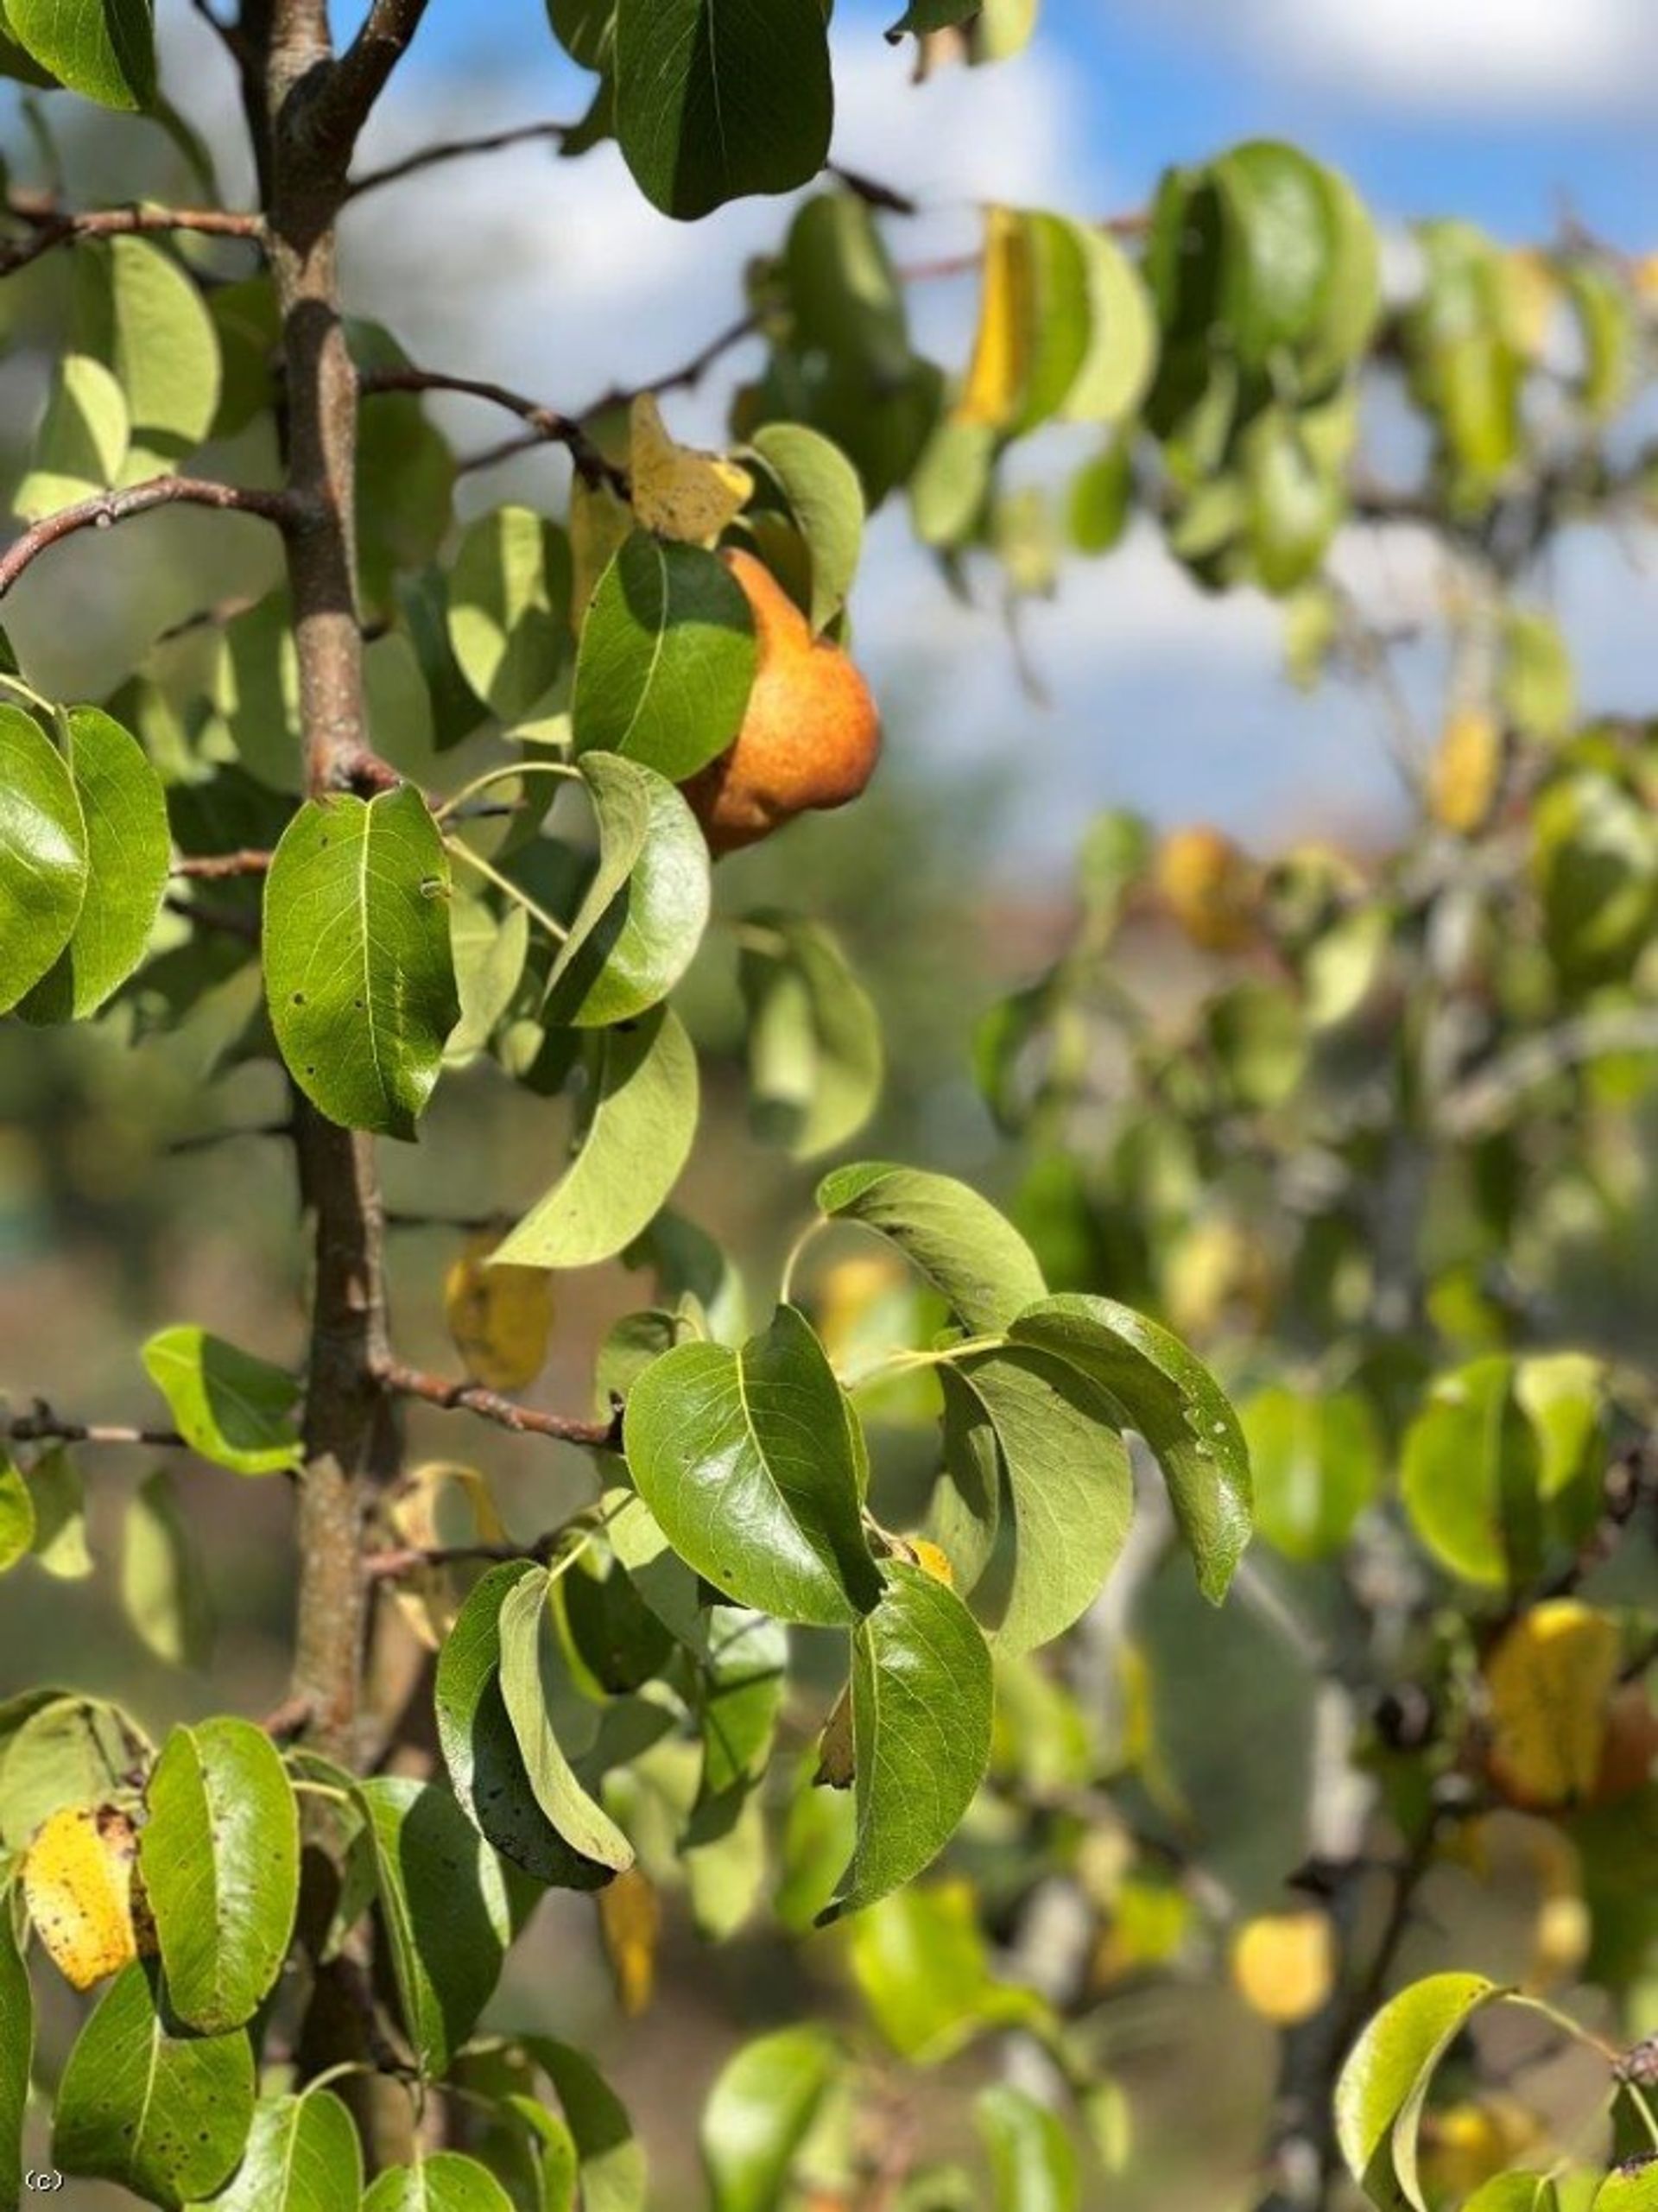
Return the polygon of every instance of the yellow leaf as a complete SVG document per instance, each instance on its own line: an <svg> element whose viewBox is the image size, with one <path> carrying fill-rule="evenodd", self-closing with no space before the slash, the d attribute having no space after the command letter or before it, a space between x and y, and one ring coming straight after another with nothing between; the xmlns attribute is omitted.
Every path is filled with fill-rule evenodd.
<svg viewBox="0 0 1658 2212"><path fill-rule="evenodd" d="M913 1537L905 1540L917 1566L933 1579L951 1588L954 1587L953 1569L947 1556L937 1543L923 1537Z"/></svg>
<svg viewBox="0 0 1658 2212"><path fill-rule="evenodd" d="M1311 2019L1327 2001L1334 1985L1334 1946L1329 1918L1323 1911L1309 1908L1291 1912L1256 1917L1243 1925L1234 1939L1230 1962L1233 1984L1244 2001L1259 2018L1283 2027Z"/></svg>
<svg viewBox="0 0 1658 2212"><path fill-rule="evenodd" d="M715 541L752 496L755 480L746 469L722 457L678 445L666 430L655 399L648 393L636 396L630 412L630 479L634 515L641 526L661 536L696 545Z"/></svg>
<svg viewBox="0 0 1658 2212"><path fill-rule="evenodd" d="M1560 295L1554 271L1547 257L1533 246L1513 249L1505 257L1504 307L1509 337L1516 350L1531 361L1542 358Z"/></svg>
<svg viewBox="0 0 1658 2212"><path fill-rule="evenodd" d="M1462 835L1471 835L1484 827L1497 796L1503 764L1503 734L1492 716L1476 709L1461 709L1449 716L1429 770L1427 795L1432 817L1443 827Z"/></svg>
<svg viewBox="0 0 1658 2212"><path fill-rule="evenodd" d="M965 383L956 412L959 420L997 428L1007 425L1019 411L1029 371L1034 279L1028 230L1017 211L994 206L987 211L984 258L984 276L978 323Z"/></svg>
<svg viewBox="0 0 1658 2212"><path fill-rule="evenodd" d="M22 1882L26 1909L46 1950L73 1987L85 1991L154 1948L153 1930L140 1892L136 1892L136 1830L130 1818L112 1806L60 1810L42 1826L23 1859Z"/></svg>
<svg viewBox="0 0 1658 2212"><path fill-rule="evenodd" d="M547 1270L515 1265L490 1265L488 1258L500 1239L489 1233L471 1238L446 1277L444 1296L446 1317L452 1337L471 1378L494 1391L514 1391L533 1382L544 1363L554 1316L550 1276Z"/></svg>
<svg viewBox="0 0 1658 2212"><path fill-rule="evenodd" d="M622 1873L597 1894L601 1931L621 2010L628 2019L636 2018L648 2008L653 1993L662 1916L659 1895L647 1875L636 1866Z"/></svg>
<svg viewBox="0 0 1658 2212"><path fill-rule="evenodd" d="M1174 830L1162 842L1156 862L1156 886L1167 908L1187 936L1203 949L1221 952L1237 950L1248 944L1255 934L1260 891L1259 874L1246 855L1221 832L1203 824Z"/></svg>
<svg viewBox="0 0 1658 2212"><path fill-rule="evenodd" d="M855 1778L855 1754L851 1687L848 1683L832 1710L820 1739L820 1763L813 1781L814 1785L842 1790L851 1788Z"/></svg>
<svg viewBox="0 0 1658 2212"><path fill-rule="evenodd" d="M568 523L573 567L572 626L579 633L601 574L633 527L633 517L628 506L607 484L590 485L578 474L571 484Z"/></svg>
<svg viewBox="0 0 1658 2212"><path fill-rule="evenodd" d="M450 1463L436 1463L416 1469L388 1511L388 1518L401 1543L422 1550L506 1541L506 1531L484 1478L476 1469ZM429 1650L438 1651L459 1613L462 1593L452 1568L428 1567L396 1579L391 1587L395 1602L413 1632Z"/></svg>
<svg viewBox="0 0 1658 2212"><path fill-rule="evenodd" d="M1537 1605L1507 1632L1484 1664L1490 1736L1490 1769L1495 1784L1516 1803L1537 1807L1559 1806L1587 1799L1595 1786L1606 1738L1609 1707L1617 1676L1621 1641L1615 1622L1577 1600L1557 1600Z"/></svg>

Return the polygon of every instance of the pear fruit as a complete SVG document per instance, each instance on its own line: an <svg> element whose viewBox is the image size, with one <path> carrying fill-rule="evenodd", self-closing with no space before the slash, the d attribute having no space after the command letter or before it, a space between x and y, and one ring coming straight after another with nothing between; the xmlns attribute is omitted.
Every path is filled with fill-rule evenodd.
<svg viewBox="0 0 1658 2212"><path fill-rule="evenodd" d="M840 807L862 794L874 770L882 742L878 715L870 688L847 654L838 645L813 636L804 616L761 561L739 548L721 555L753 611L757 647L756 675L744 720L732 745L681 786L716 857L760 840L805 810Z"/></svg>

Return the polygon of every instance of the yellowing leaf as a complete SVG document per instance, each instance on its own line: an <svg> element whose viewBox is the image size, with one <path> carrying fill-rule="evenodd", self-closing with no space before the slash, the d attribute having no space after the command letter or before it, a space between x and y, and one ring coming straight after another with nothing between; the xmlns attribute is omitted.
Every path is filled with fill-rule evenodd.
<svg viewBox="0 0 1658 2212"><path fill-rule="evenodd" d="M954 1572L948 1556L938 1544L923 1537L913 1537L905 1540L916 1564L928 1575L951 1588L954 1588Z"/></svg>
<svg viewBox="0 0 1658 2212"><path fill-rule="evenodd" d="M1449 716L1429 770L1427 796L1433 818L1445 827L1462 835L1471 835L1484 827L1496 797L1504 762L1502 733L1492 716L1476 709L1461 709Z"/></svg>
<svg viewBox="0 0 1658 2212"><path fill-rule="evenodd" d="M656 1958L661 1927L661 1906L656 1888L636 1865L623 1871L597 1895L601 1933L621 2009L626 2018L637 2018L649 2008L655 1987Z"/></svg>
<svg viewBox="0 0 1658 2212"><path fill-rule="evenodd" d="M1018 212L998 206L987 210L980 313L965 383L956 412L959 421L996 428L1007 424L1019 410L1028 378L1034 278L1028 230Z"/></svg>
<svg viewBox="0 0 1658 2212"><path fill-rule="evenodd" d="M1312 1908L1288 1913L1260 1916L1247 1922L1237 1932L1231 1949L1231 1968L1234 1986L1251 2011L1275 2025L1288 2026L1307 2020L1321 2009L1333 1990L1335 1962L1332 1934L1327 1914Z"/></svg>
<svg viewBox="0 0 1658 2212"><path fill-rule="evenodd" d="M475 1543L498 1543L506 1541L506 1532L484 1477L473 1468L449 1463L434 1463L417 1469L389 1509L388 1519L400 1541L414 1550L428 1550ZM397 1578L392 1587L395 1601L414 1634L430 1650L440 1650L459 1613L463 1594L453 1569L439 1565Z"/></svg>
<svg viewBox="0 0 1658 2212"><path fill-rule="evenodd" d="M601 575L634 528L634 517L629 507L607 484L590 485L578 474L571 484L568 523L573 572L571 599L572 627L579 633Z"/></svg>
<svg viewBox="0 0 1658 2212"><path fill-rule="evenodd" d="M60 1810L44 1823L27 1853L22 1869L23 1894L28 1914L46 1950L73 1987L85 1991L154 1948L154 1936L140 1892L136 1892L136 1830L130 1818L112 1806Z"/></svg>
<svg viewBox="0 0 1658 2212"><path fill-rule="evenodd" d="M1259 894L1259 875L1245 854L1219 831L1203 824L1174 830L1163 840L1156 860L1156 885L1165 904L1186 935L1201 948L1221 952L1241 949L1254 935Z"/></svg>
<svg viewBox="0 0 1658 2212"><path fill-rule="evenodd" d="M716 539L752 497L755 480L746 469L719 456L678 445L666 430L655 397L642 393L634 399L630 416L630 469L634 515L642 527L665 537L695 544L708 544Z"/></svg>
<svg viewBox="0 0 1658 2212"><path fill-rule="evenodd" d="M1606 1735L1609 1705L1617 1676L1621 1638L1614 1621L1574 1599L1538 1604L1506 1632L1484 1664L1490 1734L1490 1769L1495 1784L1516 1803L1538 1807L1558 1806L1586 1799L1596 1784Z"/></svg>
<svg viewBox="0 0 1658 2212"><path fill-rule="evenodd" d="M471 1378L494 1391L522 1389L535 1379L545 1361L554 1312L549 1274L546 1270L510 1264L491 1265L488 1261L500 1239L489 1233L471 1238L446 1277L444 1296L446 1318L452 1338Z"/></svg>

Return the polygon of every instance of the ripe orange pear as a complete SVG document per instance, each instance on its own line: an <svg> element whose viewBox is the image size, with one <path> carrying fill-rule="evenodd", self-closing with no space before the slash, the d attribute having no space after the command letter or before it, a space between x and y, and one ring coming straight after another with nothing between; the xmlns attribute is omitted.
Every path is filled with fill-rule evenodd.
<svg viewBox="0 0 1658 2212"><path fill-rule="evenodd" d="M879 719L870 688L843 649L812 634L807 621L763 562L745 551L732 549L721 555L754 611L757 651L755 681L743 723L733 745L681 787L717 857L765 838L803 810L835 808L860 795L873 773L881 746Z"/></svg>

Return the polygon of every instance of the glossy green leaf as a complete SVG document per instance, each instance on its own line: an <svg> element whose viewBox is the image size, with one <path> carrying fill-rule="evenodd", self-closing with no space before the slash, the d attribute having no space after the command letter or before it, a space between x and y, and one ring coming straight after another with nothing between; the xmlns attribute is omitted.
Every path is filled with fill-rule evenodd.
<svg viewBox="0 0 1658 2212"><path fill-rule="evenodd" d="M601 575L581 631L573 705L573 737L579 753L595 749L635 759L678 783L725 751L738 733L752 685L756 655L753 615L742 587L717 555L697 546L661 542L637 529L623 542Z"/></svg>
<svg viewBox="0 0 1658 2212"><path fill-rule="evenodd" d="M76 0L75 5L62 5L59 0L6 0L6 28L31 58L66 86L111 108L131 111L150 106L156 90L153 0Z"/></svg>
<svg viewBox="0 0 1658 2212"><path fill-rule="evenodd" d="M528 508L509 506L491 510L471 523L463 537L448 579L447 626L455 660L471 690L498 719L509 725L525 719L544 700L563 671L570 647L571 567L568 544L562 533Z"/></svg>
<svg viewBox="0 0 1658 2212"><path fill-rule="evenodd" d="M885 1069L879 1017L832 934L813 921L775 909L762 909L745 916L740 926L739 983L749 1017L750 1119L757 1136L784 1147L794 1158L809 1159L847 1142L865 1124L878 1101Z"/></svg>
<svg viewBox="0 0 1658 2212"><path fill-rule="evenodd" d="M1074 1623L1098 1595L1126 1539L1133 1508L1133 1480L1116 1404L1083 1372L1061 1358L1019 1346L955 1362L939 1370L946 1403L945 1471L937 1509L939 1535L957 1570L957 1587L1009 1657L1050 1641Z"/></svg>
<svg viewBox="0 0 1658 2212"><path fill-rule="evenodd" d="M740 1794L765 1772L774 1744L786 1686L788 1639L785 1626L761 1613L718 1606L709 1610L706 1654L695 1695L696 1715L705 1752L698 1797L704 1813Z"/></svg>
<svg viewBox="0 0 1658 2212"><path fill-rule="evenodd" d="M67 718L67 759L85 823L89 876L73 935L53 967L28 993L18 1010L27 1019L44 1023L85 1017L96 1011L135 970L142 958L168 879L171 845L164 792L159 778L136 739L102 709L83 707L71 709Z"/></svg>
<svg viewBox="0 0 1658 2212"><path fill-rule="evenodd" d="M216 1616L196 1537L184 1514L171 1475L163 1468L152 1472L130 1499L123 1522L121 1571L122 1601L127 1618L147 1648L168 1664L204 1670L211 1659L216 1633Z"/></svg>
<svg viewBox="0 0 1658 2212"><path fill-rule="evenodd" d="M819 0L773 0L762 10L747 0L617 0L615 54L617 134L629 167L647 199L665 213L689 221L744 194L786 193L810 181L827 160L833 107L826 26Z"/></svg>
<svg viewBox="0 0 1658 2212"><path fill-rule="evenodd" d="M1416 2132L1433 2072L1448 2048L1478 2011L1507 1993L1496 1984L1478 1974L1445 1973L1414 1982L1390 2000L1368 2024L1344 2065L1336 2094L1335 2114L1338 2143L1349 2171L1382 2212L1424 2212L1416 2173Z"/></svg>
<svg viewBox="0 0 1658 2212"><path fill-rule="evenodd" d="M533 1795L543 1815L564 1841L582 1858L617 1873L633 1864L633 1847L576 1776L559 1741L544 1685L544 1646L554 1642L546 1574L538 1570L522 1577L503 1597L498 1617L501 1692Z"/></svg>
<svg viewBox="0 0 1658 2212"><path fill-rule="evenodd" d="M500 1263L569 1268L590 1265L615 1256L642 1233L667 1200L689 1156L695 1134L699 1093L696 1058L689 1039L672 1009L661 1005L628 1025L604 1030L593 1040L585 1131L573 1162L560 1179L515 1227L493 1256Z"/></svg>
<svg viewBox="0 0 1658 2212"><path fill-rule="evenodd" d="M241 2160L256 2104L253 2056L245 2031L202 2038L173 2034L158 2012L150 1970L140 1961L125 1968L105 1992L72 2047L58 2088L51 2161L66 2173L108 2179L162 2207L176 2207L212 2194Z"/></svg>
<svg viewBox="0 0 1658 2212"><path fill-rule="evenodd" d="M35 1504L28 1480L9 1455L0 1452L0 1574L7 1573L28 1556L35 1543L37 1529Z"/></svg>
<svg viewBox="0 0 1658 2212"><path fill-rule="evenodd" d="M628 1402L623 1436L629 1464L638 1490L676 1551L727 1597L785 1619L822 1625L850 1624L882 1600L882 1581L863 1533L861 1509L862 1474L851 1410L814 1334L796 1309L780 1307L769 1329L735 1351L711 1343L682 1344L652 1364L636 1384Z"/></svg>
<svg viewBox="0 0 1658 2212"><path fill-rule="evenodd" d="M826 1216L860 1223L889 1239L936 1286L968 1328L990 1332L1003 1330L1020 1311L1045 1296L1047 1288L1038 1263L1022 1237L990 1202L964 1183L942 1175L886 1163L857 1163L833 1170L817 1187L817 1204Z"/></svg>
<svg viewBox="0 0 1658 2212"><path fill-rule="evenodd" d="M775 423L761 428L752 440L753 449L782 491L809 552L811 576L809 617L813 632L820 631L839 613L850 593L861 552L865 517L863 487L855 466L832 442L816 431L801 424Z"/></svg>
<svg viewBox="0 0 1658 2212"><path fill-rule="evenodd" d="M221 2033L250 2019L276 1981L292 1936L298 1902L300 1847L298 1803L279 1753L263 1730L227 1716L174 1728L149 1783L149 1819L140 1835L140 1865L155 1923L170 2006L187 2025L205 2033Z"/></svg>
<svg viewBox="0 0 1658 2212"><path fill-rule="evenodd" d="M563 1810L563 1798L548 1785L560 1753L550 1759L541 1738L551 1733L538 1655L519 1651L515 1657L515 1699L539 1764L538 1789L503 1689L502 1614L509 1598L523 1584L545 1592L545 1574L528 1560L504 1562L490 1569L470 1593L440 1655L434 1693L438 1737L457 1797L465 1814L498 1852L539 1881L559 1887L592 1888L609 1878L609 1868L583 1858L541 1804L542 1791Z"/></svg>
<svg viewBox="0 0 1658 2212"><path fill-rule="evenodd" d="M322 1113L343 1125L410 1138L440 1072L444 1046L459 1013L449 928L450 860L422 794L405 786L366 802L347 795L307 802L284 831L268 873L264 908L264 965L269 1017L284 1060L299 1087Z"/></svg>
<svg viewBox="0 0 1658 2212"><path fill-rule="evenodd" d="M1345 1543L1356 1520L1376 1496L1383 1474L1383 1446L1369 1401L1355 1391L1327 1393L1280 1385L1259 1391L1239 1410L1252 1468L1255 1520L1262 1536L1287 1557L1308 1562L1332 1556Z"/></svg>
<svg viewBox="0 0 1658 2212"><path fill-rule="evenodd" d="M1247 1448L1235 1411L1207 1370L1169 1331L1112 1301L1077 1295L1049 1298L1022 1313L1011 1326L1014 1341L1045 1350L1075 1366L1117 1405L1123 1423L1141 1435L1161 1467L1183 1537L1205 1594L1218 1603L1224 1595L1251 1532L1251 1486Z"/></svg>
<svg viewBox="0 0 1658 2212"><path fill-rule="evenodd" d="M551 2081L576 2143L579 2162L582 2212L644 2212L648 2196L648 2163L644 2149L636 2138L626 2109L585 2053L542 2035L521 2038L523 2048Z"/></svg>
<svg viewBox="0 0 1658 2212"><path fill-rule="evenodd" d="M549 975L545 1019L578 1028L606 1026L631 1019L665 998L690 965L706 927L710 902L710 867L702 833L680 791L654 770L617 755L593 750L578 764L593 808L598 836L598 866Z"/></svg>
<svg viewBox="0 0 1658 2212"><path fill-rule="evenodd" d="M362 2212L513 2212L512 2200L487 2169L471 2158L453 2152L437 2152L412 2167L389 2169L377 2177L362 2200Z"/></svg>
<svg viewBox="0 0 1658 2212"><path fill-rule="evenodd" d="M1022 2089L1003 2082L981 2092L976 2102L977 2117L989 2152L996 2212L1079 2212L1082 2200L1079 2167L1075 2147L1057 2114Z"/></svg>
<svg viewBox="0 0 1658 2212"><path fill-rule="evenodd" d="M773 2212L784 2196L792 2165L842 2067L841 2052L827 2029L810 2024L781 2029L747 2044L727 2062L711 2088L701 2120L700 2141L715 2212Z"/></svg>
<svg viewBox="0 0 1658 2212"><path fill-rule="evenodd" d="M299 1465L301 1449L290 1417L301 1393L295 1377L193 1325L180 1325L159 1333L146 1343L141 1354L147 1372L167 1402L175 1424L192 1448L213 1463L244 1475L256 1476L288 1470Z"/></svg>
<svg viewBox="0 0 1658 2212"><path fill-rule="evenodd" d="M129 449L130 426L125 397L111 371L91 354L69 352L55 362L46 408L35 435L28 468L11 499L14 512L34 521L113 486L120 479Z"/></svg>
<svg viewBox="0 0 1658 2212"><path fill-rule="evenodd" d="M256 2109L244 2161L228 2187L212 2200L212 2212L337 2212L358 2203L363 2187L362 2158L357 2129L346 2107L333 2092L325 2088L263 2101Z"/></svg>
<svg viewBox="0 0 1658 2212"><path fill-rule="evenodd" d="M51 969L73 936L84 903L89 876L87 832L76 789L65 760L33 718L14 705L0 704L0 1013L9 1011Z"/></svg>
<svg viewBox="0 0 1658 2212"><path fill-rule="evenodd" d="M391 1962L405 2030L422 2075L440 2076L468 2038L494 1990L512 1932L501 1866L448 1791L410 1778L383 1776L360 1784L357 1792L367 1816L378 1880L379 1909L389 1941Z"/></svg>
<svg viewBox="0 0 1658 2212"><path fill-rule="evenodd" d="M22 2128L28 2101L35 2044L35 2010L28 1972L20 1951L8 1894L0 1894L0 2203L16 2203L21 2197L22 2178Z"/></svg>
<svg viewBox="0 0 1658 2212"><path fill-rule="evenodd" d="M920 1569L894 1562L883 1601L853 1632L851 1689L857 1831L853 1855L833 1900L819 1917L825 1922L859 1911L913 1879L938 1855L962 1821L987 1771L995 1701L991 1663L983 1635L960 1599Z"/></svg>

